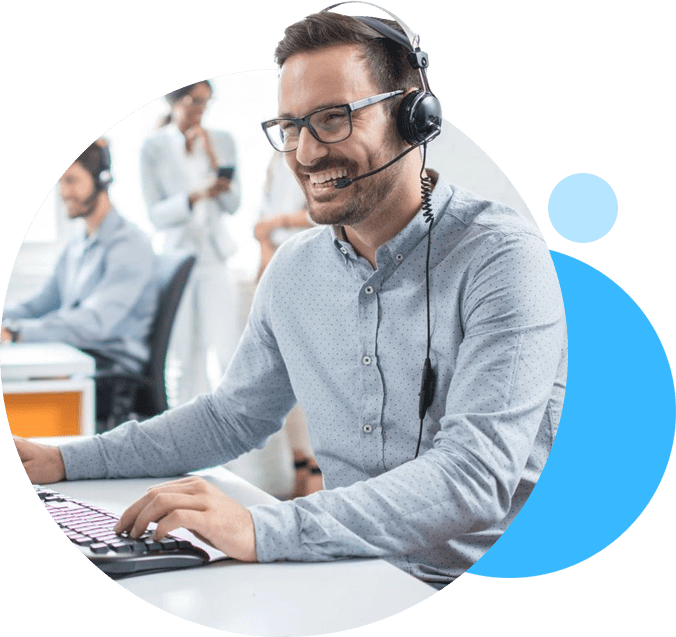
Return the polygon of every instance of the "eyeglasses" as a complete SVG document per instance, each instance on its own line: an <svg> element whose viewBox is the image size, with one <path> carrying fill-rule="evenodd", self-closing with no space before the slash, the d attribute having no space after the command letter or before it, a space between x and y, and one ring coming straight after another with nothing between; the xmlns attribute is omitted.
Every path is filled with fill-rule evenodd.
<svg viewBox="0 0 676 637"><path fill-rule="evenodd" d="M262 128L274 149L281 152L291 152L298 148L300 132L303 127L307 127L313 137L322 143L335 143L343 141L352 134L352 113L358 110L402 94L405 90L397 90L391 92L380 94L342 105L321 108L301 118L283 117L262 122Z"/></svg>

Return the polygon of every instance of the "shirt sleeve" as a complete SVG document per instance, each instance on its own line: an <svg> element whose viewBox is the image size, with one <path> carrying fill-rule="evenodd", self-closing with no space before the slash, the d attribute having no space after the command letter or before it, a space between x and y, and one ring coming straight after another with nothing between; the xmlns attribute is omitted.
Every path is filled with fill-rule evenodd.
<svg viewBox="0 0 676 637"><path fill-rule="evenodd" d="M103 342L107 340L116 326L129 315L153 275L153 266L154 256L150 245L140 239L119 236L108 248L105 257L104 274L91 293L77 307L56 309L38 318L25 319L19 322L23 341L59 341L78 347L90 346L94 342Z"/></svg>
<svg viewBox="0 0 676 637"><path fill-rule="evenodd" d="M434 399L441 402L442 413L432 445L418 457L376 477L349 486L319 492L293 501L252 507L258 559L263 562L276 560L323 561L346 556L379 557L403 555L497 525L510 511L513 496L525 470L557 378L566 341L565 321L559 285L551 258L543 241L530 235L493 238L471 268L463 292L462 319L464 334L448 391Z"/></svg>
<svg viewBox="0 0 676 637"><path fill-rule="evenodd" d="M150 138L143 145L141 151L140 169L143 194L151 222L159 231L186 223L191 217L192 211L189 205L189 192L183 191L172 194L166 193L160 178L160 164L163 160L160 151L154 139ZM233 214L239 207L241 198L239 174L236 149L233 139L228 133L218 131L210 133L216 147L217 161L224 166L236 166L230 189L215 198L218 210L222 213Z"/></svg>
<svg viewBox="0 0 676 637"><path fill-rule="evenodd" d="M55 269L46 280L39 293L33 297L16 305L5 308L3 315L3 319L8 319L12 320L38 318L56 310L60 305L60 299L57 282L56 271L60 266L62 259L61 257Z"/></svg>
<svg viewBox="0 0 676 637"><path fill-rule="evenodd" d="M185 223L190 218L191 212L188 199L189 192L181 192L170 195L163 188L159 174L160 150L152 138L146 140L142 147L140 165L142 191L151 222L158 230L162 230Z"/></svg>
<svg viewBox="0 0 676 637"><path fill-rule="evenodd" d="M212 394L203 394L186 404L141 423L130 421L106 433L60 446L68 480L86 479L174 476L227 462L254 448L262 448L270 436L281 428L284 418L296 402L282 358L268 340L264 342L250 321L219 387Z"/></svg>

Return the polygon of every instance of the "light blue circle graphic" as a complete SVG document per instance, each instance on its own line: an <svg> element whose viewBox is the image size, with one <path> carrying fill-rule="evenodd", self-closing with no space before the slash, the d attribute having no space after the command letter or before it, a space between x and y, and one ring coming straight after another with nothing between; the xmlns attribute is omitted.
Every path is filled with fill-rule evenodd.
<svg viewBox="0 0 676 637"><path fill-rule="evenodd" d="M567 239L579 243L586 243L596 241L608 233L616 221L618 210L618 203L615 193L608 183L596 175L584 173L569 176L559 182L550 195L548 206L550 219L557 232Z"/></svg>
<svg viewBox="0 0 676 637"><path fill-rule="evenodd" d="M673 379L666 355L652 326L640 309L620 287L592 267L566 255L552 252L563 295L568 329L569 363L566 393L561 421L551 453L539 480L522 510L500 539L468 572L480 575L504 578L535 576L561 570L587 559L611 544L637 519L652 497L660 482L668 462L674 439L676 408Z"/></svg>

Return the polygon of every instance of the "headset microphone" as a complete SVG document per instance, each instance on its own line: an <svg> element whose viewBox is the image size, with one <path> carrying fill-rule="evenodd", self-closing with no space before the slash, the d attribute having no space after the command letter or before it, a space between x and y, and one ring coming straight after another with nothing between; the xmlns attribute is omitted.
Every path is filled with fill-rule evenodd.
<svg viewBox="0 0 676 637"><path fill-rule="evenodd" d="M439 131L437 131L430 137L408 148L384 165L374 170L352 178L342 178L337 181L334 187L338 189L342 189L347 187L357 181L376 174L386 169L398 161L411 151L425 143L432 140L438 135Z"/></svg>

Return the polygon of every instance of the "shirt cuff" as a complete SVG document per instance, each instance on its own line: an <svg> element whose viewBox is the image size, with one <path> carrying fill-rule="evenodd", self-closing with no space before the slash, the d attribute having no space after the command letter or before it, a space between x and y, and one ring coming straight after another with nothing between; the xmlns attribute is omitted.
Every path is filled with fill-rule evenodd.
<svg viewBox="0 0 676 637"><path fill-rule="evenodd" d="M284 559L301 561L307 558L300 541L300 527L295 505L291 502L281 502L276 504L266 505L257 505L247 508L252 515L255 531L257 558L259 562L270 562Z"/></svg>
<svg viewBox="0 0 676 637"><path fill-rule="evenodd" d="M102 455L100 446L95 437L88 437L73 442L58 446L60 452L63 459L67 480L98 479L107 478L106 468L106 464Z"/></svg>
<svg viewBox="0 0 676 637"><path fill-rule="evenodd" d="M39 319L25 319L15 322L20 331L22 343L23 342L50 341L59 340L54 338L54 334L53 329L50 336L50 330L44 328L43 322Z"/></svg>

